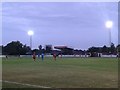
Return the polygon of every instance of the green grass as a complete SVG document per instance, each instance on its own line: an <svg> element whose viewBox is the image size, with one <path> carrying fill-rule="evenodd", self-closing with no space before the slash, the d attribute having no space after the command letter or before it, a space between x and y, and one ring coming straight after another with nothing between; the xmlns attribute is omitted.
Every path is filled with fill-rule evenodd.
<svg viewBox="0 0 120 90"><path fill-rule="evenodd" d="M43 60L43 63L41 59L37 59L35 63L32 59L33 58L18 58L12 57L7 60L4 58L3 57L2 64L2 75L3 80L16 82L28 84L38 85L42 86L46 86L56 88L117 88L118 86L118 62L117 58L61 58L57 58L56 62L55 60L54 62L53 58L45 58L44 62ZM11 83L7 83L3 82L3 88L20 88L18 87L25 88L25 87L28 88L28 87L32 88L33 87L21 85L16 85Z"/></svg>

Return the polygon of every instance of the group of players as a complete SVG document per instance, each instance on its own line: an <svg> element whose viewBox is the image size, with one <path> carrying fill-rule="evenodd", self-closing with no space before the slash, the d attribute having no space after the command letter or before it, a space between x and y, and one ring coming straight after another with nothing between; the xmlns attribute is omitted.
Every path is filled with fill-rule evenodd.
<svg viewBox="0 0 120 90"><path fill-rule="evenodd" d="M32 57L35 62L36 59L36 53L34 52ZM41 54L42 62L44 59L44 53ZM53 54L53 57L56 62L56 59L57 55L55 54ZM38 58L40 58L40 55L38 55Z"/></svg>

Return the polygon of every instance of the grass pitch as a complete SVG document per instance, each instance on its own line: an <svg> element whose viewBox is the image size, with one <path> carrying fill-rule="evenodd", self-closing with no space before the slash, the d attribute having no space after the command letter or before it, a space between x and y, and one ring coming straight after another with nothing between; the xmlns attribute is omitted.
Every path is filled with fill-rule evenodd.
<svg viewBox="0 0 120 90"><path fill-rule="evenodd" d="M118 59L116 58L57 58L56 62L55 60L54 62L53 58L47 58L47 56L43 62L41 59L37 59L35 62L31 59L33 58L22 58L13 57L6 59L7 58L3 58L2 63L2 70L3 88L38 88L30 85L35 85L48 87L55 88L117 88L118 86ZM18 82L16 83L31 84L28 86L29 85L24 85L12 83L9 83L12 82ZM3 81L11 81L8 83Z"/></svg>

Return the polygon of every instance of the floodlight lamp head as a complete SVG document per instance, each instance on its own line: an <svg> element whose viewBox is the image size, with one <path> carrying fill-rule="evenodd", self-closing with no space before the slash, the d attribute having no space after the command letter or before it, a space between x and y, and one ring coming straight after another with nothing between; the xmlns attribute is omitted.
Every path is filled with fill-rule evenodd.
<svg viewBox="0 0 120 90"><path fill-rule="evenodd" d="M111 21L107 21L106 24L106 28L112 28L113 24L113 22Z"/></svg>
<svg viewBox="0 0 120 90"><path fill-rule="evenodd" d="M29 32L28 30L28 35L31 36L35 33L34 32L30 30Z"/></svg>

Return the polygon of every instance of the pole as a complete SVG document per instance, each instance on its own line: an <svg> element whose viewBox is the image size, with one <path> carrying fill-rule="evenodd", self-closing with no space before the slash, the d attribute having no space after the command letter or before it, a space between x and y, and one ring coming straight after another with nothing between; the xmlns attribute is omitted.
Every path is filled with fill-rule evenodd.
<svg viewBox="0 0 120 90"><path fill-rule="evenodd" d="M112 58L111 46L111 29L109 29L109 40L110 52Z"/></svg>
<svg viewBox="0 0 120 90"><path fill-rule="evenodd" d="M111 29L109 29L109 44L111 48Z"/></svg>
<svg viewBox="0 0 120 90"><path fill-rule="evenodd" d="M32 34L30 37L30 47L32 51Z"/></svg>

